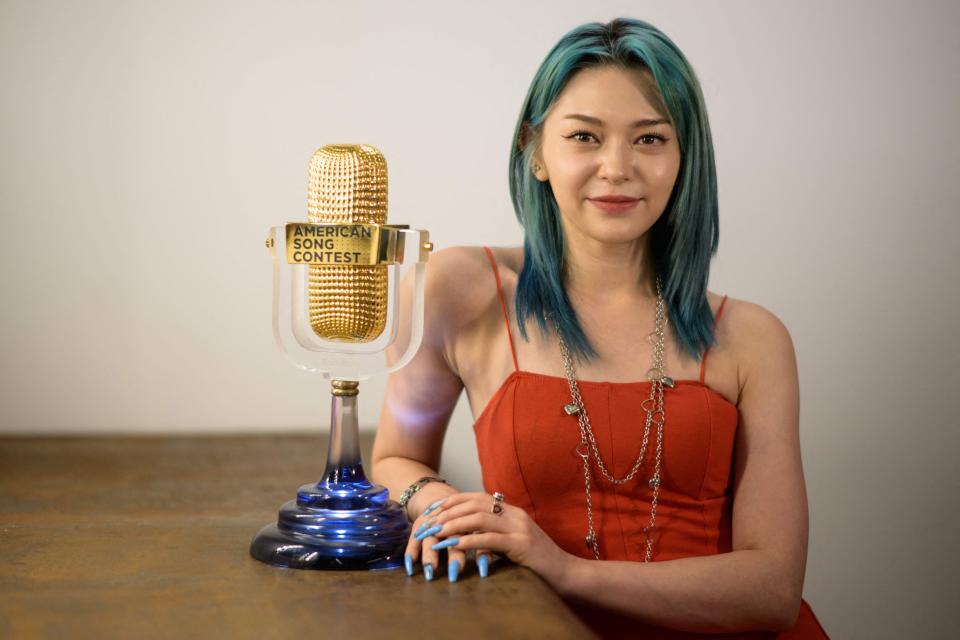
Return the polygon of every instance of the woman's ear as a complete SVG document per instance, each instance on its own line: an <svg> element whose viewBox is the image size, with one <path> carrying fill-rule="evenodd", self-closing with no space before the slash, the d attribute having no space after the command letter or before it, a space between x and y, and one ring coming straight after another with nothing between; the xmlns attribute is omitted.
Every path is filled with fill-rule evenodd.
<svg viewBox="0 0 960 640"><path fill-rule="evenodd" d="M531 163L531 171L538 180L545 183L548 179L548 175L539 150L539 149L533 155Z"/></svg>
<svg viewBox="0 0 960 640"><path fill-rule="evenodd" d="M532 171L534 175L539 181L544 182L548 181L546 170L539 164L535 164Z"/></svg>
<svg viewBox="0 0 960 640"><path fill-rule="evenodd" d="M531 171L538 180L542 182L547 181L548 177L545 166L542 160L538 137L527 122L523 124L518 139L518 146L521 151L526 148L528 144L533 144L537 146L531 161Z"/></svg>

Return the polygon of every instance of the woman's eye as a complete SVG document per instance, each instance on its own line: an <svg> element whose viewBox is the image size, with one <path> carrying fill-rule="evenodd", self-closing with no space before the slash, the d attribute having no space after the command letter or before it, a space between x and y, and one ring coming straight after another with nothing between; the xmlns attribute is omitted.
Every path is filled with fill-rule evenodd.
<svg viewBox="0 0 960 640"><path fill-rule="evenodd" d="M570 139L574 139L580 141L589 141L584 138L594 138L593 134L583 131L577 131L567 137Z"/></svg>
<svg viewBox="0 0 960 640"><path fill-rule="evenodd" d="M660 135L654 134L646 134L637 139L644 142L641 143L645 145L650 145L658 143L666 142L666 138Z"/></svg>

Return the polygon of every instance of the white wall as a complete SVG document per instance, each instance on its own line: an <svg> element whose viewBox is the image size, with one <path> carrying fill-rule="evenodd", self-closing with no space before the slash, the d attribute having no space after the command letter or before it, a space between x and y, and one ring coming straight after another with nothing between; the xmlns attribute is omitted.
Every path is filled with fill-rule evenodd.
<svg viewBox="0 0 960 640"><path fill-rule="evenodd" d="M801 369L803 453L810 500L811 541L805 594L834 638L945 637L958 595L958 419L958 239L960 235L960 47L955 32L960 12L953 2L542 2L27 2L0 3L0 206L2 229L0 432L194 432L314 429L328 421L324 384L286 364L273 345L269 320L269 261L262 242L268 227L305 217L306 165L315 148L333 142L366 142L383 150L390 167L390 220L429 229L437 245L520 243L507 191L506 156L515 120L532 74L554 42L575 24L625 15L650 20L682 47L703 82L717 149L721 203L721 247L712 270L711 290L762 303L781 317L793 334ZM469 412L462 401L451 424L443 472L465 487L480 486ZM362 420L374 425L383 391L383 379L364 384Z"/></svg>

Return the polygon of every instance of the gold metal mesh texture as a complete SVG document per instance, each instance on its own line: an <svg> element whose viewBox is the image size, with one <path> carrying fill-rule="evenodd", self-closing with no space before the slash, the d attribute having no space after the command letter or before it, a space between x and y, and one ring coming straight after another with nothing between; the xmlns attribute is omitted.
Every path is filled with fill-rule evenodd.
<svg viewBox="0 0 960 640"><path fill-rule="evenodd" d="M385 158L376 148L366 145L328 145L316 151L310 162L308 188L308 222L385 224L387 216L387 170ZM309 270L309 313L311 326L316 334L324 339L354 342L366 342L376 339L385 328L387 291L387 266L310 265Z"/></svg>

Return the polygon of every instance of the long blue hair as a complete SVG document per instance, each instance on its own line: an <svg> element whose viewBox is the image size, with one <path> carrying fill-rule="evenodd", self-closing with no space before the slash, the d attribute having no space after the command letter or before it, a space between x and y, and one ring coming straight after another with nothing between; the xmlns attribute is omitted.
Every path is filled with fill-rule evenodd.
<svg viewBox="0 0 960 640"><path fill-rule="evenodd" d="M551 50L535 74L522 107L511 144L509 176L510 193L518 220L524 229L524 261L516 290L515 303L519 332L527 340L526 319L534 317L544 335L548 334L545 312L563 336L575 358L590 359L597 355L582 329L563 286L565 244L558 206L549 183L537 180L530 167L542 134L543 120L574 73L590 67L609 66L650 71L663 103L654 107L665 109L676 133L681 153L681 164L673 191L662 215L649 231L655 271L663 283L663 295L680 346L699 362L703 351L715 342L713 316L706 297L710 260L717 250L719 239L716 169L710 129L701 89L695 73L677 46L657 28L640 20L619 18L607 23L587 23L568 32Z"/></svg>

